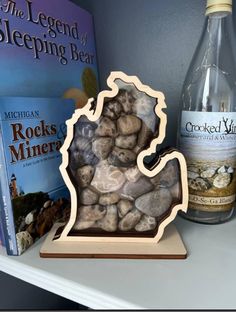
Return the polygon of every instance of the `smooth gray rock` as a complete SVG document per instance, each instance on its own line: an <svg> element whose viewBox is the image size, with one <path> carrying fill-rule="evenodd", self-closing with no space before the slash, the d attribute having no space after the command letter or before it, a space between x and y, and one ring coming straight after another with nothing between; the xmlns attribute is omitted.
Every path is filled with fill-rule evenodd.
<svg viewBox="0 0 236 312"><path fill-rule="evenodd" d="M99 137L101 138L97 138L92 144L92 148L93 152L96 156L97 158L102 159L106 159L111 151L113 147L113 139L109 137Z"/></svg>
<svg viewBox="0 0 236 312"><path fill-rule="evenodd" d="M80 152L78 158L79 156L79 160L81 164L85 164L89 165L94 166L98 164L99 160L93 152L92 149L91 150L83 151Z"/></svg>
<svg viewBox="0 0 236 312"><path fill-rule="evenodd" d="M118 214L116 205L111 205L107 206L107 212L104 218L103 219L96 222L96 226L102 229L107 232L114 232L117 230L118 222Z"/></svg>
<svg viewBox="0 0 236 312"><path fill-rule="evenodd" d="M136 162L136 154L132 151L127 149L123 149L116 147L115 146L110 155L109 154L108 160L109 164L118 167L127 167L134 166Z"/></svg>
<svg viewBox="0 0 236 312"><path fill-rule="evenodd" d="M115 145L118 147L125 149L133 149L136 145L137 139L137 135L135 134L127 136L118 136L115 141Z"/></svg>
<svg viewBox="0 0 236 312"><path fill-rule="evenodd" d="M160 189L143 195L140 197L136 199L135 204L136 208L145 214L152 217L158 217L165 213L171 206L172 201L172 197L168 189L162 188L160 188Z"/></svg>
<svg viewBox="0 0 236 312"><path fill-rule="evenodd" d="M119 230L124 231L128 231L134 229L138 222L140 221L142 214L140 211L135 208L134 208L127 214L123 217L121 221L120 221L118 226Z"/></svg>
<svg viewBox="0 0 236 312"><path fill-rule="evenodd" d="M82 151L86 151L91 150L92 146L91 141L92 140L81 136L78 136L74 141L77 149Z"/></svg>
<svg viewBox="0 0 236 312"><path fill-rule="evenodd" d="M72 172L77 170L78 168L83 166L87 164L82 160L81 162L80 153L79 151L75 151L72 153L71 151L69 158L69 167Z"/></svg>
<svg viewBox="0 0 236 312"><path fill-rule="evenodd" d="M80 199L80 203L83 205L93 205L97 203L99 198L98 194L88 188L87 188L83 190L82 191L79 198Z"/></svg>
<svg viewBox="0 0 236 312"><path fill-rule="evenodd" d="M96 221L101 219L105 216L106 212L106 208L102 206L98 205L93 205L95 206L89 205L91 206L83 206L79 207L79 216L78 221Z"/></svg>
<svg viewBox="0 0 236 312"><path fill-rule="evenodd" d="M80 136L91 139L92 138L94 137L95 130L97 126L95 123L91 122L86 122L80 121L82 118L81 116L80 120L76 123L75 128L75 137Z"/></svg>
<svg viewBox="0 0 236 312"><path fill-rule="evenodd" d="M162 187L170 187L174 185L179 180L180 176L178 165L178 163L176 159L169 161L166 165L162 170L162 171L157 174L156 176L151 179L151 181L155 186Z"/></svg>
<svg viewBox="0 0 236 312"><path fill-rule="evenodd" d="M124 186L121 192L121 195L127 198L135 199L146 193L147 193L153 190L154 188L154 187L150 181L149 180L149 179L143 176L136 182L135 183L131 182L127 182Z"/></svg>

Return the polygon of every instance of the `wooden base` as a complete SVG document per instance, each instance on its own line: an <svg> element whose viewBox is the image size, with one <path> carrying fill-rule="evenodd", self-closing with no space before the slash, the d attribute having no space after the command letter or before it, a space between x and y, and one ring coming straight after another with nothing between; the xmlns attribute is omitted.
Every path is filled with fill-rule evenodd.
<svg viewBox="0 0 236 312"><path fill-rule="evenodd" d="M48 235L40 251L40 256L43 258L109 258L140 259L186 259L187 256L187 252L180 236L175 226L171 223L165 230L165 232L161 240L157 243L109 243L83 242L75 241L65 242L53 240L57 229L62 225L57 223L54 226Z"/></svg>

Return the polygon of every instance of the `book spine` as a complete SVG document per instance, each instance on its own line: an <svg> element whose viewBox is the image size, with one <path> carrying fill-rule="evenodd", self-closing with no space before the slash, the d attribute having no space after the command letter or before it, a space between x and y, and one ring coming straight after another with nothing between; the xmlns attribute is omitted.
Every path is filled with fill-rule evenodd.
<svg viewBox="0 0 236 312"><path fill-rule="evenodd" d="M3 239L3 235L1 223L0 224L0 246L3 246L4 244Z"/></svg>
<svg viewBox="0 0 236 312"><path fill-rule="evenodd" d="M0 216L0 245L4 247L5 247L5 239L4 235L3 230L1 219L1 213ZM0 208L1 210L1 206Z"/></svg>
<svg viewBox="0 0 236 312"><path fill-rule="evenodd" d="M6 249L8 255L18 255L18 252L15 232L14 221L12 210L12 206L10 194L9 189L9 181L8 183L6 164L4 155L3 136L1 125L0 126L0 181L0 185L1 189L0 192L1 196L0 198L1 202L0 203L1 207L0 211L1 223L5 241L5 245Z"/></svg>

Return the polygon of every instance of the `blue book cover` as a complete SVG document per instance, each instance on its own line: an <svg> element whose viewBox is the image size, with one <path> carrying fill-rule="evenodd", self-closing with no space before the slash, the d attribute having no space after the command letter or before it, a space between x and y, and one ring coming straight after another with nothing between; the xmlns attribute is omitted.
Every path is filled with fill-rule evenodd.
<svg viewBox="0 0 236 312"><path fill-rule="evenodd" d="M6 247L5 246L5 240L4 236L3 229L1 222L1 216L0 219L0 246ZM0 206L1 208L1 204Z"/></svg>
<svg viewBox="0 0 236 312"><path fill-rule="evenodd" d="M0 96L62 97L85 101L85 98L95 97L98 92L98 81L96 52L93 23L93 19L90 13L82 9L77 5L68 0L0 0L0 79L1 83L0 92Z"/></svg>
<svg viewBox="0 0 236 312"><path fill-rule="evenodd" d="M27 249L36 240L45 234L51 227L55 221L64 217L69 207L68 199L69 195L59 170L61 159L60 149L64 141L66 134L66 128L65 121L70 118L74 111L74 103L69 100L64 100L57 98L51 98L9 97L7 98L0 98L0 141L1 199L1 217L8 254L15 255L19 255Z"/></svg>

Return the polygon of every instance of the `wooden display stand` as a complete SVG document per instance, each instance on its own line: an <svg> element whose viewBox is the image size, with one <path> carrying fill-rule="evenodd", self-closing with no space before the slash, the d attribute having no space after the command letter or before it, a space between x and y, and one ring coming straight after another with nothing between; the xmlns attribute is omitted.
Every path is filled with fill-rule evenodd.
<svg viewBox="0 0 236 312"><path fill-rule="evenodd" d="M159 243L111 243L108 238L106 242L102 243L90 242L89 243L85 242L74 241L66 243L54 240L55 235L58 228L62 224L55 224L45 241L40 251L40 256L44 258L109 258L116 259L114 258L135 259L186 259L187 255L186 249L178 232L173 224L171 224L167 227L163 236Z"/></svg>
<svg viewBox="0 0 236 312"><path fill-rule="evenodd" d="M41 257L69 257L123 258L149 258L182 259L186 258L187 253L182 241L174 225L168 225L173 221L176 216L178 211L187 211L188 197L187 168L184 156L179 152L175 150L171 150L161 154L157 162L149 170L144 164L144 158L156 152L156 147L161 144L164 140L166 133L167 115L162 111L166 107L164 94L153 90L149 87L142 84L137 77L128 76L121 72L112 72L106 83L112 90L99 92L95 112L92 104L94 100L90 99L85 107L76 110L71 119L67 121L67 137L61 151L63 159L60 169L66 184L70 191L71 197L71 213L69 221L59 237L54 237L61 224L56 224L49 234L40 252ZM152 178L156 176L166 165L170 160L177 159L180 169L181 199L181 203L172 207L170 213L158 226L157 234L153 237L148 236L118 236L106 234L106 236L92 235L78 235L74 236L70 233L75 223L77 216L77 192L68 174L67 170L69 163L69 155L68 151L73 139L74 131L74 126L83 114L92 122L96 122L100 117L102 113L105 98L113 99L118 93L120 89L116 83L117 79L133 85L140 91L145 93L149 96L157 99L157 104L155 107L155 112L160 121L159 126L158 137L153 139L149 147L138 154L137 161L137 165L141 173L147 177ZM163 235L165 227L166 229L164 236L160 242L160 240Z"/></svg>

